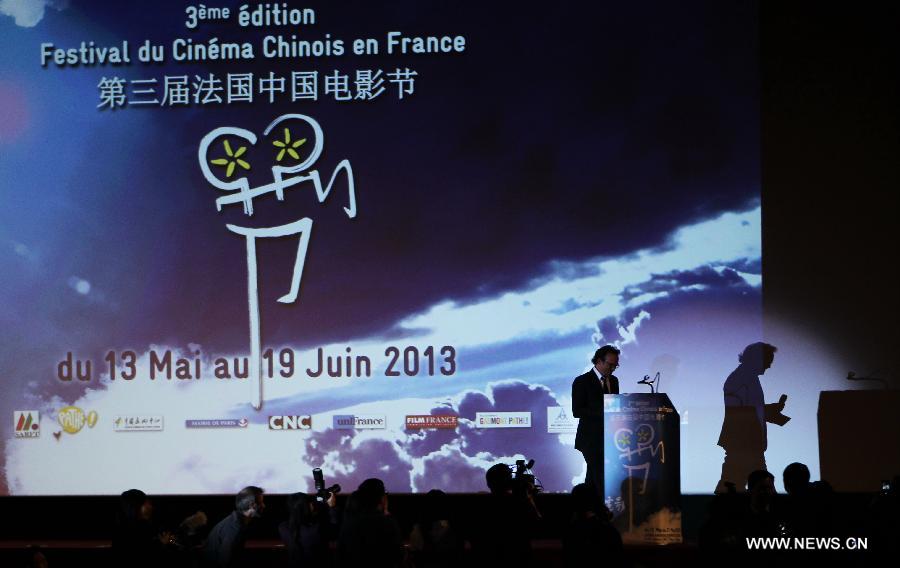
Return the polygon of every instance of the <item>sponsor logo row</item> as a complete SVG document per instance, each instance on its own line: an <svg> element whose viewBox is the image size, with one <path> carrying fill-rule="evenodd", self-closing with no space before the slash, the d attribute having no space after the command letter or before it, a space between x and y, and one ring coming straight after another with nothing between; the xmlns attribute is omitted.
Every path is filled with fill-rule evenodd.
<svg viewBox="0 0 900 568"><path fill-rule="evenodd" d="M532 412L477 412L473 425L480 429L515 428L532 428ZM85 428L94 428L100 419L96 411L87 412L75 406L67 406L59 411L56 418L61 430L52 434L58 439L63 432L73 435ZM158 432L164 430L164 417L160 415L117 415L112 420L113 430L117 432ZM386 415L366 414L348 415L332 415L331 428L345 430L385 429L387 425ZM411 430L434 429L457 429L459 422L458 415L405 415L404 428ZM40 436L40 412L36 410L14 411L14 429L16 438L36 438ZM269 415L267 421L268 429L276 431L311 430L313 426L312 415ZM574 433L577 428L577 419L572 418L564 407L547 407L547 432L552 433ZM220 418L216 419L187 419L184 424L187 429L247 428L250 423L247 418Z"/></svg>

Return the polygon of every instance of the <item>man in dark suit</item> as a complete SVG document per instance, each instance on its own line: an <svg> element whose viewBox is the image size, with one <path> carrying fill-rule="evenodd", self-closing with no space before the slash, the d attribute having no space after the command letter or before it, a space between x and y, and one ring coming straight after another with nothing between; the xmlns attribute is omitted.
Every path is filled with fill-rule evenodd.
<svg viewBox="0 0 900 568"><path fill-rule="evenodd" d="M235 497L235 510L216 525L209 533L203 556L203 567L208 568L232 568L238 566L249 565L247 559L244 555L245 542L249 525L261 517L265 509L263 489L253 486L249 486L242 489Z"/></svg>
<svg viewBox="0 0 900 568"><path fill-rule="evenodd" d="M603 422L604 394L619 394L619 381L612 373L618 366L620 351L611 345L605 345L596 351L591 361L594 365L588 372L575 378L572 387L572 398L573 414L579 421L576 435L575 448L582 452L587 465L586 483L591 484L600 496L604 496L604 427Z"/></svg>

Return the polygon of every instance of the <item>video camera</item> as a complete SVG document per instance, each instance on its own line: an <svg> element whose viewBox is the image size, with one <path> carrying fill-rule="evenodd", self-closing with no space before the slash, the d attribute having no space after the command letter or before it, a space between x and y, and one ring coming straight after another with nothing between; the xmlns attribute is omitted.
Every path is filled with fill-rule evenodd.
<svg viewBox="0 0 900 568"><path fill-rule="evenodd" d="M313 474L314 484L316 492L316 497L317 501L322 502L327 501L332 494L336 494L341 491L341 487L338 483L326 488L323 474L321 468L313 468Z"/></svg>
<svg viewBox="0 0 900 568"><path fill-rule="evenodd" d="M536 461L532 458L527 462L523 459L515 461L515 466L511 468L513 472L513 478L512 483L514 492L526 492L539 493L544 489L533 473L533 467Z"/></svg>

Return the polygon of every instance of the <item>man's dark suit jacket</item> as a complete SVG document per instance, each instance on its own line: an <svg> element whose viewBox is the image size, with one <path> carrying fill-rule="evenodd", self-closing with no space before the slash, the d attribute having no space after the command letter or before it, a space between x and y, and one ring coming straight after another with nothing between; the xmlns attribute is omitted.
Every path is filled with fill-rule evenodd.
<svg viewBox="0 0 900 568"><path fill-rule="evenodd" d="M592 367L585 373L574 379L572 386L572 402L573 416L579 419L575 443L575 448L579 450L594 453L603 451L603 399L604 391L595 371ZM619 394L619 380L614 376L609 376L609 394Z"/></svg>

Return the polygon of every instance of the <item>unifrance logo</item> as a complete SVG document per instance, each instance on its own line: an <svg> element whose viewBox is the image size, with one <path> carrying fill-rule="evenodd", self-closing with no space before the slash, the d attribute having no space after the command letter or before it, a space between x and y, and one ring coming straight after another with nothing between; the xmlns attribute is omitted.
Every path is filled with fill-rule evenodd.
<svg viewBox="0 0 900 568"><path fill-rule="evenodd" d="M117 432L163 431L164 427L164 423L163 416L159 415L145 416L147 415L121 415L116 417L113 421L114 429Z"/></svg>
<svg viewBox="0 0 900 568"><path fill-rule="evenodd" d="M75 434L81 431L86 423L89 428L93 428L97 423L98 419L98 415L96 411L91 411L86 414L80 407L68 406L61 409L58 414L58 422L64 431L70 434Z"/></svg>
<svg viewBox="0 0 900 568"><path fill-rule="evenodd" d="M333 415L333 428L345 430L360 429L386 429L386 415L360 414L362 415Z"/></svg>
<svg viewBox="0 0 900 568"><path fill-rule="evenodd" d="M554 407L547 407L547 417L548 433L565 434L572 434L577 432L578 419L573 417L567 412L565 407L560 406Z"/></svg>
<svg viewBox="0 0 900 568"><path fill-rule="evenodd" d="M476 412L475 428L531 428L531 412Z"/></svg>
<svg viewBox="0 0 900 568"><path fill-rule="evenodd" d="M24 411L14 411L14 425L16 438L36 438L40 436L40 415L39 411L33 410L26 410Z"/></svg>
<svg viewBox="0 0 900 568"><path fill-rule="evenodd" d="M311 415L279 415L277 416L269 416L268 423L269 430L307 430L311 429Z"/></svg>
<svg viewBox="0 0 900 568"><path fill-rule="evenodd" d="M458 425L458 416L452 415L407 415L405 423L407 429L428 429L432 428L441 429L455 429Z"/></svg>

